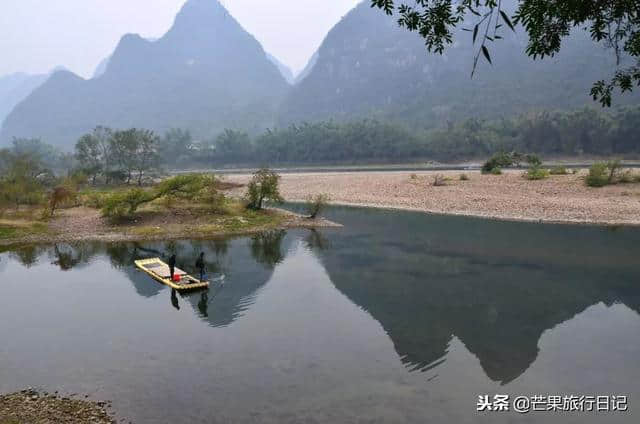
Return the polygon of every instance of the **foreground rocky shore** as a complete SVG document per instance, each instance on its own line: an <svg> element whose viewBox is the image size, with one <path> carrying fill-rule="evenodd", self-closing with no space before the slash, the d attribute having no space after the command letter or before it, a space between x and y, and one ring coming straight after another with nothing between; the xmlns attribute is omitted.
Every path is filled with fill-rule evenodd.
<svg viewBox="0 0 640 424"><path fill-rule="evenodd" d="M331 203L419 211L431 213L472 216L503 220L610 225L640 225L640 183L620 184L598 188L587 187L583 179L587 172L583 169L576 174L562 175L553 175L546 179L530 181L523 178L521 170L506 171L501 175L481 175L479 171L361 172L315 173L295 173L282 175L280 191L287 200L304 200L310 195L325 193L330 195ZM250 175L229 175L227 180L245 184ZM444 186L433 186L435 175L442 175L445 179ZM469 180L460 180L461 174L466 174Z"/></svg>
<svg viewBox="0 0 640 424"><path fill-rule="evenodd" d="M61 396L56 393L52 394L31 389L27 389L19 392L0 396L0 424L19 424L26 423L43 424L47 423L66 424L84 424L88 423L99 424L112 424L117 422L109 412L110 402L97 402Z"/></svg>

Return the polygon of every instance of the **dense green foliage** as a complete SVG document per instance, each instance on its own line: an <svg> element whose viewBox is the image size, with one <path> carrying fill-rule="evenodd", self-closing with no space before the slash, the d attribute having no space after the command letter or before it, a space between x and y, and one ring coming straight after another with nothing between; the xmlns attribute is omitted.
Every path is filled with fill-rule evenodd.
<svg viewBox="0 0 640 424"><path fill-rule="evenodd" d="M458 27L469 25L466 30L472 32L472 39L477 48L473 67L474 71L481 53L490 64L492 60L487 46L503 36L502 28L509 28L514 31L520 23L525 30L528 38L526 53L534 58L552 56L559 52L564 41L575 27L588 31L592 40L613 49L618 59L623 53L635 58L635 64L618 71L609 82L599 81L592 87L591 95L605 105L610 105L613 88L618 88L622 91L631 91L634 85L640 85L640 6L636 0L586 0L573 2L550 0L461 0L419 0L413 3L395 2L391 0L371 0L372 7L379 7L391 16L397 8L399 25L411 31L417 31L424 40L428 50L442 54L446 46L452 44Z"/></svg>

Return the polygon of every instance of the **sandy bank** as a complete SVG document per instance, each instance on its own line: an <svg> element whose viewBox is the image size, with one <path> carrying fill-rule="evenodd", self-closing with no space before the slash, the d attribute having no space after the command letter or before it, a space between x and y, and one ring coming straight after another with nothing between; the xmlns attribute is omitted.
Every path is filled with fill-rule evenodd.
<svg viewBox="0 0 640 424"><path fill-rule="evenodd" d="M311 194L326 193L331 197L332 203L339 204L420 211L430 213L472 216L503 220L610 225L640 225L640 184L621 184L599 188L587 187L584 182L585 169L576 174L552 176L545 180L531 181L522 178L522 171L507 171L502 175L482 175L477 171L362 172L313 173L282 174L281 193L288 201L304 200ZM437 173L449 178L445 186L433 187L432 182ZM246 183L250 175L227 175L226 179L233 182ZM469 181L462 181L458 178L462 172L468 175Z"/></svg>

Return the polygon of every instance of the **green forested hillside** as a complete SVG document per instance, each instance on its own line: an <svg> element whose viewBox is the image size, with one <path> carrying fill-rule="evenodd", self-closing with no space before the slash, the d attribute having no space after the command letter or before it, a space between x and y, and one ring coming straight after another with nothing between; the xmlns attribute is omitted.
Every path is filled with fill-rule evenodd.
<svg viewBox="0 0 640 424"><path fill-rule="evenodd" d="M280 124L330 119L347 120L365 117L405 122L413 128L440 127L451 121L469 118L494 118L513 115L531 110L574 108L593 103L588 93L594 81L611 75L615 67L615 58L612 52L593 44L586 32L578 31L564 43L561 53L555 57L535 62L525 54L526 36L523 31L505 34L505 40L496 41L492 48L493 67L482 61L474 77L470 78L474 53L470 32L460 32L455 43L441 55L428 53L420 36L398 27L395 21L365 1L347 15L330 32L319 50L317 62L311 72L291 92L281 107ZM618 97L619 103L638 103L638 94Z"/></svg>
<svg viewBox="0 0 640 424"><path fill-rule="evenodd" d="M132 34L124 36L110 59L105 73L96 79L84 80L68 72L59 72L18 106L6 119L0 138L5 144L13 137L39 137L48 142L70 150L80 136L97 125L120 127L142 127L162 131L175 127L189 128L196 137L212 136L226 127L242 128L252 132L259 132L273 123L276 109L288 86L275 66L267 58L260 44L238 24L232 16L215 0L188 0L178 15L172 28L159 40L152 42Z"/></svg>

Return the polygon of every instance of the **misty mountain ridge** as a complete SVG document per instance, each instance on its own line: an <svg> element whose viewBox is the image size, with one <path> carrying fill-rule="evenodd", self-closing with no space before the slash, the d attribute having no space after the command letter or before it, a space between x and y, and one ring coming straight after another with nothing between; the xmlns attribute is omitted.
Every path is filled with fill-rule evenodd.
<svg viewBox="0 0 640 424"><path fill-rule="evenodd" d="M587 32L579 31L564 41L562 51L556 57L535 61L525 55L526 34L522 28L514 34L505 29L504 39L490 45L493 67L481 57L475 78L469 78L476 49L468 32L459 32L455 42L441 55L429 53L418 35L397 26L396 20L363 1L334 26L302 72L294 77L290 69L264 50L258 41L242 27L217 0L188 0L179 12L170 30L161 38L153 41L132 33L123 36L114 52L97 69L94 78L85 80L68 71L58 72L17 106L7 118L0 134L0 142L6 143L13 137L40 137L44 141L70 150L80 136L96 126L149 128L161 133L170 128L188 128L197 140L214 137L226 128L240 129L256 134L267 128L295 123L325 120L348 121L370 118L401 123L417 129L440 127L469 118L500 118L543 109L571 109L594 104L588 91L594 81L610 76L615 66L613 53L593 44ZM615 98L618 104L638 103L638 92Z"/></svg>
<svg viewBox="0 0 640 424"><path fill-rule="evenodd" d="M149 41L136 34L128 34L122 37L102 75L95 79L85 80L70 72L57 72L42 86L36 90L7 117L0 138L5 142L12 137L38 137L57 146L70 149L81 135L97 125L105 125L118 128L143 127L161 132L174 127L189 128L196 137L210 137L228 127L258 132L273 123L277 106L289 86L274 64L268 60L265 52L255 38L244 30L217 0L188 0L178 14L171 29L155 42Z"/></svg>
<svg viewBox="0 0 640 424"><path fill-rule="evenodd" d="M564 40L561 52L554 57L535 61L525 55L527 37L524 29L518 28L515 34L507 29L503 30L504 39L490 44L493 67L481 56L474 79L470 77L478 44L474 46L469 32L460 31L456 36L454 44L445 49L444 54L429 53L419 35L398 26L396 20L363 2L346 15L328 34L318 51L317 61L307 76L292 89L281 107L279 126L306 120L313 121L330 119L345 121L367 117L404 122L414 127L427 128L471 117L494 118L522 113L534 109L561 109L574 108L594 103L589 94L590 86L597 80L610 77L616 64L613 52L593 43L586 31L579 31ZM638 102L639 96L635 93L615 98L619 104Z"/></svg>
<svg viewBox="0 0 640 424"><path fill-rule="evenodd" d="M296 79L292 70L286 65L282 62L276 57L266 52L267 59L273 63L278 69L283 77L290 85L294 84Z"/></svg>
<svg viewBox="0 0 640 424"><path fill-rule="evenodd" d="M12 111L15 106L27 97L38 87L45 82L51 73L43 74L30 74L19 72L0 77L0 127L8 114Z"/></svg>

